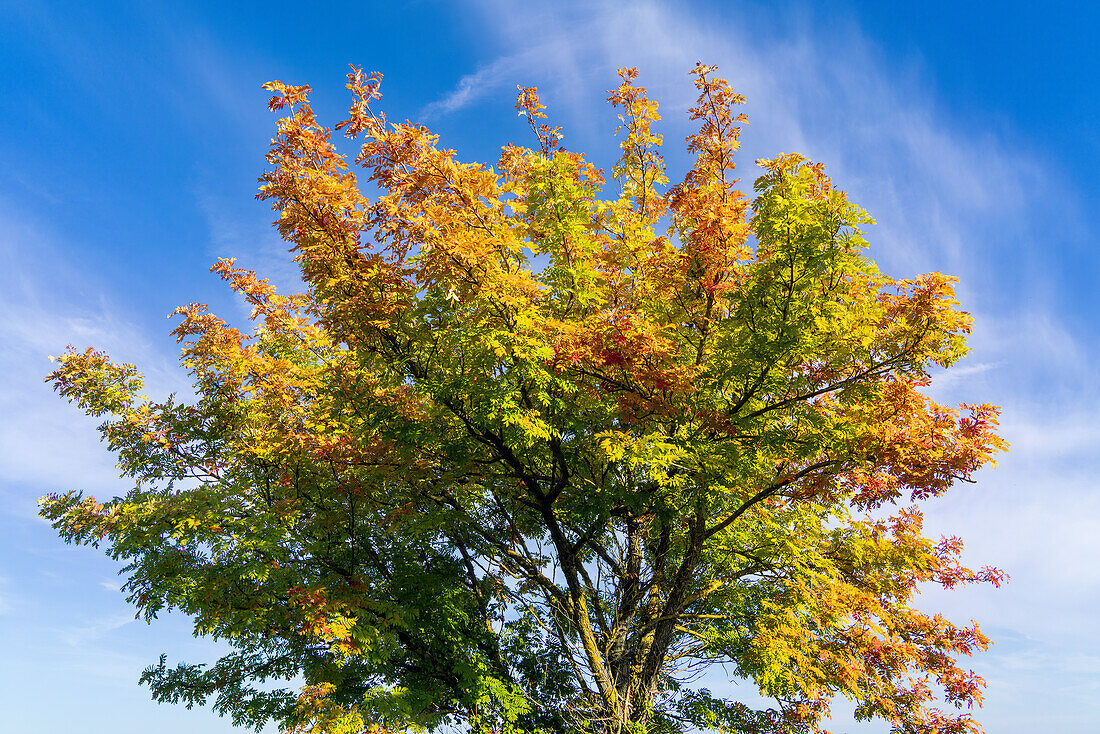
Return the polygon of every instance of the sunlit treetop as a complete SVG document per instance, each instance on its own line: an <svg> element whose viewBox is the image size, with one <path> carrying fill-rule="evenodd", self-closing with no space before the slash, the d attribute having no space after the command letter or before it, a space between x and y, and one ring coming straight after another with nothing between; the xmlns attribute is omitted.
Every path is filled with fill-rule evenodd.
<svg viewBox="0 0 1100 734"><path fill-rule="evenodd" d="M195 303L180 309L175 332L194 383L193 401L145 399L137 371L92 350L68 352L50 378L60 393L106 421L100 430L135 489L106 503L73 492L46 497L42 511L69 542L100 544L126 564L128 598L147 619L170 607L194 617L196 633L228 641L234 651L210 665L153 666L143 676L157 701L212 704L240 724L319 732L401 731L457 725L478 732L817 732L837 695L855 701L857 718L882 718L898 732L973 732L983 681L957 661L989 644L975 623L963 628L913 607L920 586L1002 581L999 570L963 567L960 540L924 538L920 504L967 480L1003 447L992 405L939 406L925 394L931 370L962 358L971 321L953 297L953 278L936 273L900 280L883 275L865 253L868 218L816 165L793 153L763 161L750 199L734 177L743 98L701 63L691 72L699 97L688 114L699 130L686 139L695 165L672 187L662 159L658 107L627 68L607 99L619 114L620 157L608 176L562 144L534 88L520 88L516 108L532 128L534 147L505 145L495 167L460 162L422 125L389 123L376 109L381 75L348 74L353 104L336 129L363 142L353 164L340 154L308 104L308 89L271 82L271 110L282 112L259 189L302 270L304 293L289 296L227 259L212 268L252 305L253 329L242 333ZM711 668L756 686L773 703L759 709L698 684L698 673Z"/></svg>

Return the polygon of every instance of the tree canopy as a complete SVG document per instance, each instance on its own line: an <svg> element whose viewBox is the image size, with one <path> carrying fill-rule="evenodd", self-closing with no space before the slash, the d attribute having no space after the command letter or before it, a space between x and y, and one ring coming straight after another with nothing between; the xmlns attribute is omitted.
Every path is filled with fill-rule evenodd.
<svg viewBox="0 0 1100 734"><path fill-rule="evenodd" d="M547 123L535 88L520 88L517 107L535 135L533 148L505 145L496 167L460 162L422 125L389 123L375 108L381 76L349 73L350 115L334 127L363 142L352 166L307 103L309 88L270 82L272 111L283 111L259 188L302 270L305 292L288 295L227 259L212 268L251 304L254 327L246 334L194 303L177 310L183 365L194 378L194 398L150 400L137 370L93 350L69 350L49 378L61 394L105 421L100 430L134 489L106 502L71 491L42 499L42 512L69 542L100 545L125 564L127 597L147 619L173 608L193 617L196 634L226 641L233 651L209 665L159 662L141 676L157 700L212 705L238 724L317 732L403 731L457 727L477 732L818 732L836 696L854 700L857 718L882 718L900 733L981 731L968 710L981 701L982 680L958 661L989 643L976 624L958 626L914 607L920 585L1002 581L1001 571L963 567L958 538L925 538L919 505L971 476L1003 447L993 405L940 406L925 394L931 371L964 357L971 320L953 297L953 278L936 273L900 280L883 275L865 253L869 216L833 185L821 166L792 153L764 160L750 200L733 175L744 100L709 65L697 65L688 150L696 160L681 182L667 187L657 108L628 68L607 100L619 111L621 156L607 179ZM771 703L752 706L699 675L746 681Z"/></svg>

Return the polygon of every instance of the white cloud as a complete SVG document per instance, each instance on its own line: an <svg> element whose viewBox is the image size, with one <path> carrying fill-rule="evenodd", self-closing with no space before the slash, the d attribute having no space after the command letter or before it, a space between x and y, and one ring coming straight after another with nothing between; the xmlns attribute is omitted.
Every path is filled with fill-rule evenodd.
<svg viewBox="0 0 1100 734"><path fill-rule="evenodd" d="M112 494L126 487L94 430L99 421L81 415L77 408L60 399L43 380L52 368L47 356L63 352L67 344L105 349L115 359L137 363L146 377L147 394L187 393L189 386L169 355L159 354L148 339L86 274L74 272L50 245L50 232L19 218L0 202L0 338L6 347L0 354L0 406L5 418L0 423L0 471L4 479L0 491L10 495L3 511L29 517L36 516L34 494L75 488ZM68 486L77 477L81 487Z"/></svg>
<svg viewBox="0 0 1100 734"><path fill-rule="evenodd" d="M500 58L472 73L462 76L454 89L439 99L426 105L420 112L420 117L429 120L455 112L472 104L490 92L504 86L515 86L515 70L529 63L533 54L528 52Z"/></svg>
<svg viewBox="0 0 1100 734"><path fill-rule="evenodd" d="M64 628L55 631L56 637L70 647L82 647L99 640L108 634L121 627L136 621L133 613L125 613L97 619L86 625Z"/></svg>

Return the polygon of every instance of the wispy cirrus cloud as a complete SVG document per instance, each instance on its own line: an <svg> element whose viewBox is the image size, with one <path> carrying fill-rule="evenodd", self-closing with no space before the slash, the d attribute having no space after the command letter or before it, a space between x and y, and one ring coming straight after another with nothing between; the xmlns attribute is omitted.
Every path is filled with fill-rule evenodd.
<svg viewBox="0 0 1100 734"><path fill-rule="evenodd" d="M71 647L80 647L101 639L106 635L126 625L136 621L133 613L123 613L93 620L87 624L77 627L64 628L56 631L58 639Z"/></svg>
<svg viewBox="0 0 1100 734"><path fill-rule="evenodd" d="M136 324L126 318L126 312L84 274L73 271L51 245L52 236L47 227L25 220L0 201L0 339L6 347L0 352L0 368L5 378L0 384L0 407L5 417L0 423L0 493L9 497L3 512L35 517L34 494L74 488L113 493L120 485L111 455L105 452L94 429L99 420L82 416L75 407L64 403L43 380L52 367L49 357L63 351L68 343L81 348L91 345L107 351L119 360L140 363L151 395L189 391L185 378L174 366L171 355L161 354ZM66 486L75 477L80 477L82 487Z"/></svg>
<svg viewBox="0 0 1100 734"><path fill-rule="evenodd" d="M516 70L528 66L536 55L531 50L499 58L471 73L463 75L453 89L421 109L420 117L426 120L432 120L448 114L456 112L473 104L488 94L502 88L516 85Z"/></svg>

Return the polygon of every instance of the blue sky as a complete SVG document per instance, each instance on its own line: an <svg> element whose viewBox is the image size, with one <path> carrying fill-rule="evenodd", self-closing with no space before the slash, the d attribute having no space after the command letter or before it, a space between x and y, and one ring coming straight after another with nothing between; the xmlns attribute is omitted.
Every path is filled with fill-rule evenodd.
<svg viewBox="0 0 1100 734"><path fill-rule="evenodd" d="M960 621L976 618L998 644L973 664L990 682L982 720L991 734L1095 732L1100 724L1100 496L1094 480L1100 470L1100 332L1095 179L1100 163L1098 11L1087 4L833 2L827 9L796 3L447 3L7 2L0 0L0 171L0 594L0 707L12 732L229 732L229 724L208 712L153 704L135 679L163 651L172 659L209 659L217 648L191 636L187 620L169 617L151 626L134 621L118 590L117 566L93 550L65 547L35 514L37 496L75 487L103 497L124 490L89 421L52 395L41 379L65 344L96 345L145 369L152 394L186 390L165 316L176 306L198 300L236 320L245 312L207 268L219 256L232 256L290 286L295 274L263 204L252 199L274 120L259 84L273 78L312 85L321 119L336 120L347 104L342 79L349 61L385 73L383 107L391 118L423 120L465 159L495 161L500 144L527 139L512 107L515 84L538 85L567 144L605 165L615 158L614 117L603 101L618 66L635 65L661 108L670 174L684 171L685 111L694 94L686 73L698 59L714 64L749 98L741 171L751 181L754 158L794 149L824 162L838 183L878 219L869 233L873 255L892 276L939 270L960 276L963 303L977 318L970 357L933 383L938 399L1002 404L1004 433L1014 446L998 467L928 507L929 530L963 536L972 563L999 565L1013 576L1008 587L927 594L922 605ZM848 723L838 705L836 731L881 732L883 727Z"/></svg>

